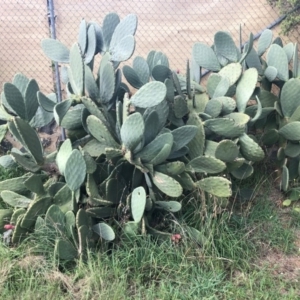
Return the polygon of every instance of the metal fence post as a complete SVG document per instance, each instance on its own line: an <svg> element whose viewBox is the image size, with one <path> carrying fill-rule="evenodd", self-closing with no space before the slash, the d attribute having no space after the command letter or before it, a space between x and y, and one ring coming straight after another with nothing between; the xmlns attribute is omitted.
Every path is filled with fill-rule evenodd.
<svg viewBox="0 0 300 300"><path fill-rule="evenodd" d="M54 6L54 1L52 0L47 0L47 7L48 11L49 25L51 36L51 38L56 39L55 17ZM56 93L58 101L59 102L63 101L62 100L61 84L60 79L59 67L57 62L52 62L54 63L55 75ZM64 142L65 139L65 132L64 128L62 128L61 137Z"/></svg>

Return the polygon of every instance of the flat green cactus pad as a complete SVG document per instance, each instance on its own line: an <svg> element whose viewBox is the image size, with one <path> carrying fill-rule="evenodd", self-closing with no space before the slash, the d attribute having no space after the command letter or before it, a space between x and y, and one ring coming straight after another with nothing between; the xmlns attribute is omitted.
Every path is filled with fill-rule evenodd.
<svg viewBox="0 0 300 300"><path fill-rule="evenodd" d="M26 237L28 233L28 229L22 227L21 224L22 221L24 216L22 214L18 219L14 229L12 239L12 243L16 244L22 242Z"/></svg>
<svg viewBox="0 0 300 300"><path fill-rule="evenodd" d="M134 150L142 140L144 135L144 122L143 118L141 114L137 112L127 117L121 128L121 132L120 132L123 145L129 150Z"/></svg>
<svg viewBox="0 0 300 300"><path fill-rule="evenodd" d="M15 225L16 224L19 217L20 216L25 214L26 213L26 209L22 208L17 208L19 209L15 209L14 208L13 213L10 219L10 223ZM1 219L2 219L0 216L0 221L1 223ZM6 221L8 221L7 219ZM1 228L3 228L2 226Z"/></svg>
<svg viewBox="0 0 300 300"><path fill-rule="evenodd" d="M218 145L216 149L215 156L217 158L225 162L229 162L234 160L238 156L239 152L238 146L233 141L229 140L222 140Z"/></svg>
<svg viewBox="0 0 300 300"><path fill-rule="evenodd" d="M196 173L201 173L214 174L219 173L225 170L226 168L226 164L220 160L214 157L210 156L201 156L194 159L187 164L187 167L191 167Z"/></svg>
<svg viewBox="0 0 300 300"><path fill-rule="evenodd" d="M43 195L45 193L45 189L44 189L42 180L42 176L34 174L24 181L24 185L25 185L27 189L39 195Z"/></svg>
<svg viewBox="0 0 300 300"><path fill-rule="evenodd" d="M218 74L222 76L227 78L228 81L230 86L231 86L237 82L237 81L240 77L242 73L242 65L239 63L232 63L227 65L220 70Z"/></svg>
<svg viewBox="0 0 300 300"><path fill-rule="evenodd" d="M111 241L115 239L115 234L112 228L108 225L104 223L98 223L92 227L93 231L97 233L100 237L107 241Z"/></svg>
<svg viewBox="0 0 300 300"><path fill-rule="evenodd" d="M73 211L74 209L74 202L72 194L72 192L68 186L69 185L64 185L55 195L53 199L53 204L56 204L60 209L63 213L65 213L69 211Z"/></svg>
<svg viewBox="0 0 300 300"><path fill-rule="evenodd" d="M273 145L278 141L279 137L278 131L276 129L272 129L264 133L262 137L262 141L264 145L269 146Z"/></svg>
<svg viewBox="0 0 300 300"><path fill-rule="evenodd" d="M231 36L228 32L223 31L219 31L215 34L214 39L214 43L215 51L220 55L224 57L230 61L235 62L239 59L238 58L235 44Z"/></svg>
<svg viewBox="0 0 300 300"><path fill-rule="evenodd" d="M113 147L118 149L119 145L115 140L109 131L107 127L100 119L93 115L89 115L91 116L88 116L86 121L87 123L87 127L90 133L100 142L104 144L108 147Z"/></svg>
<svg viewBox="0 0 300 300"><path fill-rule="evenodd" d="M233 170L230 172L235 178L240 179L240 180L245 179L252 175L254 170L252 166L248 163L244 162L243 164L241 160L242 165L237 168Z"/></svg>
<svg viewBox="0 0 300 300"><path fill-rule="evenodd" d="M94 207L87 209L86 212L89 216L93 218L97 218L101 219L111 217L115 215L116 211L117 210L113 207Z"/></svg>
<svg viewBox="0 0 300 300"><path fill-rule="evenodd" d="M155 204L156 205L161 208L162 208L167 211L175 213L176 212L180 211L182 206L180 202L174 201L156 201Z"/></svg>
<svg viewBox="0 0 300 300"><path fill-rule="evenodd" d="M280 80L287 81L289 78L288 59L283 48L276 44L272 44L267 53L267 62L268 66L271 66L276 68L278 72L277 76Z"/></svg>
<svg viewBox="0 0 300 300"><path fill-rule="evenodd" d="M293 141L299 141L300 139L300 122L298 121L290 123L289 123L280 128L279 133L281 135L288 140Z"/></svg>
<svg viewBox="0 0 300 300"><path fill-rule="evenodd" d="M27 175L18 177L1 181L0 184L0 192L7 190L18 193L22 194L28 191L24 184L24 182L29 176Z"/></svg>
<svg viewBox="0 0 300 300"><path fill-rule="evenodd" d="M231 182L225 178L223 177L208 177L196 182L196 185L201 189L209 193L218 197L228 197L232 195L231 186Z"/></svg>
<svg viewBox="0 0 300 300"><path fill-rule="evenodd" d="M281 189L286 192L288 190L289 182L289 172L288 168L284 165L282 168L281 186Z"/></svg>
<svg viewBox="0 0 300 300"><path fill-rule="evenodd" d="M255 162L262 160L264 157L264 152L260 146L250 137L246 134L243 134L243 135L239 137L240 150L242 154L247 160Z"/></svg>
<svg viewBox="0 0 300 300"><path fill-rule="evenodd" d="M205 126L217 134L223 136L227 138L231 138L238 137L244 133L245 131L245 126L243 125L237 125L233 119L225 118L217 118L219 119L214 119L206 120L204 123Z"/></svg>
<svg viewBox="0 0 300 300"><path fill-rule="evenodd" d="M79 150L75 149L76 150L73 150L66 163L65 171L64 173L67 184L72 191L76 191L81 185L84 181L86 174L86 165L84 159Z"/></svg>
<svg viewBox="0 0 300 300"><path fill-rule="evenodd" d="M72 260L79 256L77 250L72 243L66 240L59 239L56 241L55 248L55 252L59 259L66 260Z"/></svg>
<svg viewBox="0 0 300 300"><path fill-rule="evenodd" d="M153 177L152 176L153 182L162 192L171 197L179 197L182 193L182 188L180 184L174 179L173 178L162 173L155 171Z"/></svg>
<svg viewBox="0 0 300 300"><path fill-rule="evenodd" d="M165 144L173 145L173 135L170 133L165 133L160 135L159 135L151 142L147 145L139 152L135 155L135 158L139 158L144 162L150 162L154 157L158 155L162 148Z"/></svg>
<svg viewBox="0 0 300 300"><path fill-rule="evenodd" d="M230 86L229 80L225 77L221 76L220 74L212 73L209 78L207 84L207 89L208 93L211 98L215 98L223 96L225 96Z"/></svg>
<svg viewBox="0 0 300 300"><path fill-rule="evenodd" d="M141 220L143 216L146 204L146 193L144 188L142 187L138 187L133 190L131 197L131 213L133 218L135 222L139 223Z"/></svg>
<svg viewBox="0 0 300 300"><path fill-rule="evenodd" d="M300 154L300 144L298 143L296 143L288 142L285 148L284 147L284 151L286 155L286 156L293 157L298 157Z"/></svg>
<svg viewBox="0 0 300 300"><path fill-rule="evenodd" d="M221 68L217 57L215 53L212 48L202 43L195 43L192 50L193 56L193 58L195 61L199 66L212 71L219 71Z"/></svg>
<svg viewBox="0 0 300 300"><path fill-rule="evenodd" d="M298 108L299 104L300 84L300 79L296 78L291 78L284 84L282 88L280 97L280 101L282 112L285 117L291 117L295 110Z"/></svg>
<svg viewBox="0 0 300 300"><path fill-rule="evenodd" d="M222 110L223 104L222 106L222 101L218 100L220 99L218 98L214 99L211 99L211 100L207 102L204 112L206 114L214 118L218 117L220 114Z"/></svg>
<svg viewBox="0 0 300 300"><path fill-rule="evenodd" d="M72 99L68 99L66 100L65 100L56 104L53 109L54 116L55 120L59 126L60 125L61 125L63 119L72 105L73 101Z"/></svg>
<svg viewBox="0 0 300 300"><path fill-rule="evenodd" d="M133 68L137 74L142 83L145 84L149 81L150 77L150 70L148 64L146 60L140 56L136 56L133 61Z"/></svg>
<svg viewBox="0 0 300 300"><path fill-rule="evenodd" d="M123 74L130 85L137 89L141 88L145 83L142 81L137 72L137 71L129 66L126 65L122 68ZM149 68L147 64L148 70L149 72Z"/></svg>
<svg viewBox="0 0 300 300"><path fill-rule="evenodd" d="M248 102L250 98L253 93L257 83L258 77L258 73L256 69L254 68L250 68L245 71L242 76L237 85L236 94L237 107L239 112L244 112L246 108Z"/></svg>
<svg viewBox="0 0 300 300"><path fill-rule="evenodd" d="M53 61L63 63L68 63L69 61L70 52L68 48L63 44L57 40L48 38L49 39L44 39L42 42L42 48L46 56L52 60Z"/></svg>
<svg viewBox="0 0 300 300"><path fill-rule="evenodd" d="M21 225L24 228L31 229L34 225L36 220L39 215L43 215L51 204L51 197L46 196L33 201L32 202L26 212L22 220Z"/></svg>
<svg viewBox="0 0 300 300"><path fill-rule="evenodd" d="M185 171L185 165L184 163L179 161L174 161L176 162L171 162L164 164L159 165L155 167L155 170L170 176L176 175L180 174Z"/></svg>
<svg viewBox="0 0 300 300"><path fill-rule="evenodd" d="M186 125L176 129L171 132L173 136L173 144L172 151L176 151L187 145L195 136L198 130L198 129L196 126L192 125Z"/></svg>
<svg viewBox="0 0 300 300"><path fill-rule="evenodd" d="M263 55L267 48L271 45L273 36L273 32L269 29L265 29L262 33L260 37L259 36L258 45L258 54L259 56Z"/></svg>
<svg viewBox="0 0 300 300"><path fill-rule="evenodd" d="M165 99L167 91L165 84L161 82L155 81L146 84L139 89L130 100L130 103L136 107L145 108L151 107L157 105L162 101Z"/></svg>
<svg viewBox="0 0 300 300"><path fill-rule="evenodd" d="M29 206L32 201L32 199L30 199L24 196L8 190L5 190L1 192L1 196L4 202L8 204L13 207L21 207L25 208Z"/></svg>
<svg viewBox="0 0 300 300"><path fill-rule="evenodd" d="M36 131L25 121L21 119L15 117L14 122L14 123L21 137L23 142L23 146L31 153L37 163L38 164L42 164L44 161L43 152L43 148L38 135Z"/></svg>
<svg viewBox="0 0 300 300"><path fill-rule="evenodd" d="M70 63L70 68L68 73L71 85L73 90L76 95L83 96L84 90L84 64L81 51L79 44L75 44L74 43L70 50L70 60L69 65Z"/></svg>

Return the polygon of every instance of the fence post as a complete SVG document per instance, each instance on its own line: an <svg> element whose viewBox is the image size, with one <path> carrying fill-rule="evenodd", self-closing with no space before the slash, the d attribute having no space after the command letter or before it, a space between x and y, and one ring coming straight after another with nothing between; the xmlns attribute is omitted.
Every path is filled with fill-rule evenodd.
<svg viewBox="0 0 300 300"><path fill-rule="evenodd" d="M49 25L51 36L51 38L56 39L56 35L55 18L54 5L54 1L52 0L47 0L47 4L48 14ZM63 101L62 100L61 84L60 79L59 67L57 62L52 62L54 63L55 75L56 93L58 101L59 102ZM65 131L63 127L62 129L61 136L63 142L65 139Z"/></svg>

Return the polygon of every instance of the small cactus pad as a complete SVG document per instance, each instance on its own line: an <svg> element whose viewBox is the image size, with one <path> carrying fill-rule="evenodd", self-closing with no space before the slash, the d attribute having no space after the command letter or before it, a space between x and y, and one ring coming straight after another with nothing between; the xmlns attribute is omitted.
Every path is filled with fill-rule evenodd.
<svg viewBox="0 0 300 300"><path fill-rule="evenodd" d="M239 152L238 146L233 141L229 140L222 140L218 145L216 149L215 156L217 158L225 162L229 162L232 161L238 156Z"/></svg>
<svg viewBox="0 0 300 300"><path fill-rule="evenodd" d="M239 137L239 143L241 148L241 152L246 159L250 161L256 162L262 160L264 157L264 152L260 146L250 137L246 134L244 133L243 135Z"/></svg>
<svg viewBox="0 0 300 300"><path fill-rule="evenodd" d="M58 167L61 174L64 174L65 169L67 161L72 152L72 146L71 141L70 139L66 139L61 145L56 157L56 162Z"/></svg>
<svg viewBox="0 0 300 300"><path fill-rule="evenodd" d="M218 74L222 76L223 77L227 78L228 81L230 86L231 86L237 82L237 81L240 77L242 73L242 65L239 63L232 63L227 65L220 70Z"/></svg>
<svg viewBox="0 0 300 300"><path fill-rule="evenodd" d="M131 213L133 218L136 223L140 222L143 216L145 208L146 202L146 193L144 188L142 187L138 187L134 189L131 196Z"/></svg>
<svg viewBox="0 0 300 300"><path fill-rule="evenodd" d="M137 107L146 108L154 106L158 104L165 99L167 91L165 84L161 82L155 81L148 83L141 87L134 95L130 100L130 103Z"/></svg>
<svg viewBox="0 0 300 300"><path fill-rule="evenodd" d="M214 174L219 173L225 170L226 168L226 164L220 160L214 157L210 156L201 156L194 159L187 164L187 167L191 167L196 173L201 173Z"/></svg>
<svg viewBox="0 0 300 300"><path fill-rule="evenodd" d="M171 177L164 174L156 171L153 176L153 178L152 176L153 182L162 192L171 197L179 197L182 193L182 188L181 186L176 180Z"/></svg>
<svg viewBox="0 0 300 300"><path fill-rule="evenodd" d="M92 227L93 231L97 233L100 237L107 241L111 241L115 239L115 234L112 228L108 225L104 223L98 223Z"/></svg>
<svg viewBox="0 0 300 300"><path fill-rule="evenodd" d="M289 180L289 172L288 168L284 165L282 168L281 186L281 187L284 192L286 192L288 190Z"/></svg>
<svg viewBox="0 0 300 300"><path fill-rule="evenodd" d="M231 182L225 178L221 177L209 177L201 180L197 182L196 183L197 186L204 191L209 193L218 197L227 197L231 196L232 193L231 188Z"/></svg>
<svg viewBox="0 0 300 300"><path fill-rule="evenodd" d="M70 52L68 48L63 44L57 40L48 38L49 39L44 39L42 42L42 48L46 56L52 60L56 62L64 63L68 63L69 61Z"/></svg>
<svg viewBox="0 0 300 300"><path fill-rule="evenodd" d="M79 150L75 149L76 150L73 150L66 163L65 171L64 173L67 184L72 191L76 191L81 185L84 181L86 174L86 165L84 159Z"/></svg>
<svg viewBox="0 0 300 300"><path fill-rule="evenodd" d="M174 141L173 144L172 151L176 151L180 149L189 143L195 136L198 130L199 129L195 126L193 125L186 125L176 129L171 132L173 136Z"/></svg>
<svg viewBox="0 0 300 300"><path fill-rule="evenodd" d="M282 110L282 112L285 117L291 117L295 110L298 108L299 104L300 84L300 79L296 78L291 78L284 84L281 91L280 102Z"/></svg>
<svg viewBox="0 0 300 300"><path fill-rule="evenodd" d="M182 206L181 203L180 203L176 201L156 201L155 204L156 205L161 208L162 208L167 211L175 213L176 212L180 211Z"/></svg>
<svg viewBox="0 0 300 300"><path fill-rule="evenodd" d="M258 40L258 54L259 56L263 55L267 48L271 45L272 41L273 35L272 31L269 29L265 29L262 33Z"/></svg>
<svg viewBox="0 0 300 300"><path fill-rule="evenodd" d="M134 150L142 140L144 135L144 122L143 118L141 114L137 112L127 117L121 128L121 137L123 145L129 150Z"/></svg>
<svg viewBox="0 0 300 300"><path fill-rule="evenodd" d="M254 68L250 68L245 71L242 76L237 85L236 94L237 107L239 112L244 112L246 108L248 102L250 98L253 93L257 83L258 77L258 73L256 69Z"/></svg>
<svg viewBox="0 0 300 300"><path fill-rule="evenodd" d="M276 68L278 72L277 76L280 80L287 81L289 78L288 59L283 48L276 44L272 44L267 53L267 62L268 66L272 66Z"/></svg>
<svg viewBox="0 0 300 300"><path fill-rule="evenodd" d="M24 216L21 223L20 223L23 228L25 228L29 229L33 227L38 216L44 214L50 205L51 203L51 197L50 197L44 196L46 197L39 198L33 201L32 202L24 215Z"/></svg>
<svg viewBox="0 0 300 300"><path fill-rule="evenodd" d="M244 164L241 160L242 165L237 168L231 171L231 173L235 178L240 179L240 180L245 179L252 175L254 170L252 166L248 163L244 162Z"/></svg>
<svg viewBox="0 0 300 300"><path fill-rule="evenodd" d="M281 135L288 140L293 141L299 141L300 139L300 122L298 121L290 123L289 123L280 128L279 133Z"/></svg>
<svg viewBox="0 0 300 300"><path fill-rule="evenodd" d="M4 202L8 204L13 207L21 207L25 208L29 206L32 201L32 200L24 196L8 190L5 190L1 192L1 196Z"/></svg>
<svg viewBox="0 0 300 300"><path fill-rule="evenodd" d="M199 66L212 71L219 71L221 68L217 57L215 53L212 48L204 44L200 43L195 43L192 50L193 56L193 58L195 61Z"/></svg>
<svg viewBox="0 0 300 300"><path fill-rule="evenodd" d="M75 259L78 255L77 249L75 248L73 244L66 240L58 239L55 244L55 252L59 259L66 260L71 260Z"/></svg>

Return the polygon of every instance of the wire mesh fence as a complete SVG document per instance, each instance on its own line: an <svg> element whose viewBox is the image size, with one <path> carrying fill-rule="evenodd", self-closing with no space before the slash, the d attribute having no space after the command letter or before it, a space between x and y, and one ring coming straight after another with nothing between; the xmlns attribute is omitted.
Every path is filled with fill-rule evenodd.
<svg viewBox="0 0 300 300"><path fill-rule="evenodd" d="M243 32L242 38L245 43L250 33L257 34L271 24L277 25L279 16L277 11L265 0L137 0L112 0L108 1L90 0L0 0L0 84L12 80L13 75L17 72L22 72L28 77L36 79L44 92L51 92L54 88L53 73L53 67L50 61L43 54L40 44L42 39L50 36L49 21L49 1L53 1L55 12L55 25L57 39L70 47L77 39L79 24L82 18L101 24L104 17L108 12L116 12L122 18L131 12L137 14L139 23L136 35L136 50L133 56L140 55L145 57L150 50L154 49L164 52L168 57L172 68L185 70L186 58L190 58L192 46L195 42L203 42L212 45L214 33L219 30L225 30L230 32L238 44L239 38L239 27L242 26ZM299 34L296 30L288 39L294 42L299 39ZM274 31L280 32L278 25Z"/></svg>

